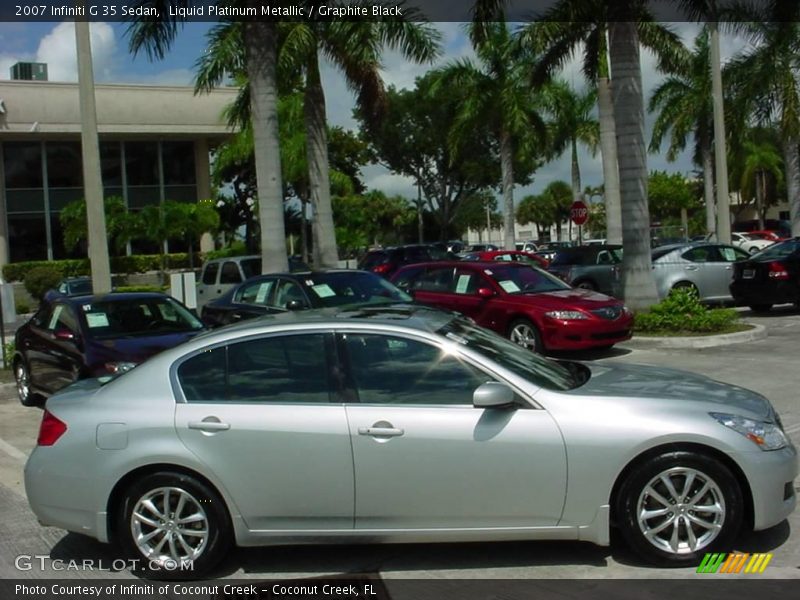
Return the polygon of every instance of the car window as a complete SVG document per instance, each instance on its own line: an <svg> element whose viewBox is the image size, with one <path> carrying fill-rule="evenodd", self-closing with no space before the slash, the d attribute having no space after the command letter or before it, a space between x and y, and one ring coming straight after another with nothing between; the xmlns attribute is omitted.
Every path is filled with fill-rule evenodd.
<svg viewBox="0 0 800 600"><path fill-rule="evenodd" d="M432 292L438 292L442 293L449 292L453 283L453 275L454 271L453 267L430 268L425 274L418 278L412 287L413 290Z"/></svg>
<svg viewBox="0 0 800 600"><path fill-rule="evenodd" d="M596 259L596 264L600 265L605 264L613 264L614 260L610 252L606 250L603 250L598 252Z"/></svg>
<svg viewBox="0 0 800 600"><path fill-rule="evenodd" d="M73 333L78 333L78 327L76 319L70 308L63 304L55 304L47 318L46 329L49 331L67 330Z"/></svg>
<svg viewBox="0 0 800 600"><path fill-rule="evenodd" d="M691 262L700 263L708 262L713 260L713 251L711 246L702 246L700 247L693 248L683 253L682 258Z"/></svg>
<svg viewBox="0 0 800 600"><path fill-rule="evenodd" d="M249 259L245 259L240 261L241 269L244 274L244 278L248 279L254 276L261 274L261 270L262 262L260 258L253 258Z"/></svg>
<svg viewBox="0 0 800 600"><path fill-rule="evenodd" d="M424 247L411 246L404 249L404 260L407 262L422 262L430 260L432 258L428 249Z"/></svg>
<svg viewBox="0 0 800 600"><path fill-rule="evenodd" d="M408 290L419 275L424 271L424 267L407 267L397 274L392 283L401 290Z"/></svg>
<svg viewBox="0 0 800 600"><path fill-rule="evenodd" d="M746 259L751 256L743 249L731 246L718 246L717 250L721 257L722 261L727 262L734 262Z"/></svg>
<svg viewBox="0 0 800 600"><path fill-rule="evenodd" d="M449 292L462 295L469 295L476 294L478 289L482 283L482 277L479 273L468 269L460 268L456 270Z"/></svg>
<svg viewBox="0 0 800 600"><path fill-rule="evenodd" d="M270 297L270 292L275 282L274 278L266 281L260 281L244 285L237 291L234 297L234 302L250 304L267 305Z"/></svg>
<svg viewBox="0 0 800 600"><path fill-rule="evenodd" d="M387 252L383 251L375 251L368 253L362 262L361 268L370 269L374 267L385 263L389 261L389 256Z"/></svg>
<svg viewBox="0 0 800 600"><path fill-rule="evenodd" d="M399 302L411 302L412 298L389 282L382 278L371 273L352 271L334 271L330 272L310 274L303 276L306 291L312 297L314 306L321 307L328 307L339 306L356 303L361 304L379 304Z"/></svg>
<svg viewBox="0 0 800 600"><path fill-rule="evenodd" d="M267 337L233 344L228 346L228 400L235 402L304 403L326 403L330 401L327 356L323 334L310 334Z"/></svg>
<svg viewBox="0 0 800 600"><path fill-rule="evenodd" d="M492 259L496 261L507 262L513 262L519 260L518 255L508 254L501 254L496 256Z"/></svg>
<svg viewBox="0 0 800 600"><path fill-rule="evenodd" d="M789 257L791 255L800 253L800 238L776 243L766 248L753 256L761 260L766 259L777 259Z"/></svg>
<svg viewBox="0 0 800 600"><path fill-rule="evenodd" d="M213 263L207 263L203 272L202 279L202 283L208 285L212 285L216 284L217 274L219 270L219 265L218 261Z"/></svg>
<svg viewBox="0 0 800 600"><path fill-rule="evenodd" d="M120 298L91 302L87 301L81 305L87 328L87 334L94 339L110 339L124 337L141 337L162 335L203 330L204 326L191 312L170 297L147 297L145 298Z"/></svg>
<svg viewBox="0 0 800 600"><path fill-rule="evenodd" d="M232 261L228 261L223 264L220 276L220 284L236 284L241 282L242 280L238 265Z"/></svg>
<svg viewBox="0 0 800 600"><path fill-rule="evenodd" d="M187 402L218 402L227 400L226 385L226 375L227 351L225 347L219 347L214 349L204 351L183 362L178 368L177 372L182 391Z"/></svg>
<svg viewBox="0 0 800 600"><path fill-rule="evenodd" d="M536 268L520 265L511 265L499 264L483 272L499 284L504 291L510 294L531 294L571 289L569 285L551 274Z"/></svg>
<svg viewBox="0 0 800 600"><path fill-rule="evenodd" d="M376 334L347 334L343 337L360 403L375 404L421 405L472 404L472 394L479 385L493 379L474 367L430 344L396 336Z"/></svg>
<svg viewBox="0 0 800 600"><path fill-rule="evenodd" d="M290 301L299 301L306 305L309 303L300 285L295 281L283 279L279 282L276 289L274 300L272 305L279 308L285 309Z"/></svg>

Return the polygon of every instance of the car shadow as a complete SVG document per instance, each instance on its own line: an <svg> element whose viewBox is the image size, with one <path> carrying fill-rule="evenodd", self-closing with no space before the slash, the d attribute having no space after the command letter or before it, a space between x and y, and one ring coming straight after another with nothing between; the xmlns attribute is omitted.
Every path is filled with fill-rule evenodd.
<svg viewBox="0 0 800 600"><path fill-rule="evenodd" d="M741 318L746 319L749 317L760 318L778 318L788 316L800 315L800 307L793 304L786 304L772 307L768 312L757 312L747 308L740 308Z"/></svg>

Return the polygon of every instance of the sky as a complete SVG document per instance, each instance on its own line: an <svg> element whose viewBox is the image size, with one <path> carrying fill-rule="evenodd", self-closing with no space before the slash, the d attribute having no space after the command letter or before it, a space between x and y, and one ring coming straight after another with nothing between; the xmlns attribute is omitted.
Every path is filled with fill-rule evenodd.
<svg viewBox="0 0 800 600"><path fill-rule="evenodd" d="M152 62L143 54L135 57L128 52L127 23L91 23L91 38L95 77L98 83L123 83L192 85L194 63L205 49L205 35L211 23L187 23L179 34L171 51L164 60ZM74 23L14 23L2 22L0 26L0 79L10 79L10 66L21 60L47 63L50 81L77 81ZM399 88L413 87L415 78L431 68L441 66L453 60L474 57L461 23L435 23L443 35L444 54L432 65L419 65L408 62L396 52L385 53L382 72L385 83ZM353 97L339 73L329 65L323 65L323 79L326 95L328 117L331 124L356 130L356 123L352 117ZM411 198L416 198L416 190L411 179L390 172L378 165L370 165L361 170L367 187ZM528 194L540 192L550 181L558 180L571 181L569 156L566 152L562 157L543 166L536 172L532 185L515 188L515 198L519 199ZM667 162L665 144L661 153L648 155L648 168L676 172L692 177L695 170L688 147L673 163ZM579 159L583 187L602 184L602 167L599 153L594 157L581 148ZM645 104L655 86L664 78L655 68L653 56L645 50L641 55ZM578 60L573 60L565 68L560 77L579 90L585 85ZM721 41L723 61L744 47L744 41L724 34ZM674 23L672 27L689 46L699 30L697 25L688 23ZM649 140L654 116L646 116L646 144Z"/></svg>

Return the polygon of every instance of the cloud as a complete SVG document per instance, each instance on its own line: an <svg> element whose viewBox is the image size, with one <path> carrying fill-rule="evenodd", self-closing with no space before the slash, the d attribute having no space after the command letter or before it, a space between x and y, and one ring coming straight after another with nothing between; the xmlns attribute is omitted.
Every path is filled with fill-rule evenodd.
<svg viewBox="0 0 800 600"><path fill-rule="evenodd" d="M75 34L75 27L73 22L64 22L57 25L50 33L43 37L39 44L36 55L36 61L47 63L48 67L48 77L50 81L77 82L77 58ZM114 30L108 23L98 23L90 23L90 35L92 50L92 55L95 78L98 82L112 80L114 73L114 58L117 48Z"/></svg>

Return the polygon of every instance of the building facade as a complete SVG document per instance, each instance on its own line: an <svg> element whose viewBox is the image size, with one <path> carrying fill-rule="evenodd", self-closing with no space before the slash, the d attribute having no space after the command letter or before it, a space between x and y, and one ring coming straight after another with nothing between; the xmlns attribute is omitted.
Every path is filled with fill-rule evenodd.
<svg viewBox="0 0 800 600"><path fill-rule="evenodd" d="M237 89L227 87L196 97L191 87L123 85L96 85L96 96L98 128L104 195L121 197L130 211L167 200L194 201L211 198L209 150L232 134L222 116L223 110L236 97ZM83 198L80 109L77 83L0 80L0 266L8 262L55 259L84 255L81 251L65 249L59 213L68 203ZM129 251L153 251L152 244L134 241Z"/></svg>

